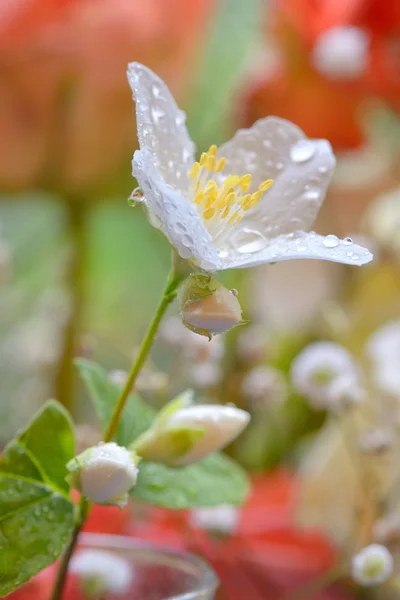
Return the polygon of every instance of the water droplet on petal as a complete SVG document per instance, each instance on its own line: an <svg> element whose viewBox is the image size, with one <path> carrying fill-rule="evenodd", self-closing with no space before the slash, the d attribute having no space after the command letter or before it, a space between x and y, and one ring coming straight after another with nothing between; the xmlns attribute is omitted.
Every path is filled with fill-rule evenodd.
<svg viewBox="0 0 400 600"><path fill-rule="evenodd" d="M328 169L328 167L324 166L320 166L318 169L319 173L323 174L327 173Z"/></svg>
<svg viewBox="0 0 400 600"><path fill-rule="evenodd" d="M309 189L303 194L303 198L308 201L317 201L320 197L320 191L316 189Z"/></svg>
<svg viewBox="0 0 400 600"><path fill-rule="evenodd" d="M151 108L151 112L152 118L155 124L158 125L161 118L165 116L165 112L163 110L156 106L152 106Z"/></svg>
<svg viewBox="0 0 400 600"><path fill-rule="evenodd" d="M343 244L346 245L352 245L353 243L353 242L352 238L348 237L346 237L345 239L344 237Z"/></svg>
<svg viewBox="0 0 400 600"><path fill-rule="evenodd" d="M160 87L157 84L153 84L152 87L152 93L155 99L156 97L157 99L161 97L161 91Z"/></svg>
<svg viewBox="0 0 400 600"><path fill-rule="evenodd" d="M315 153L315 147L312 141L308 140L300 140L291 146L290 152L290 156L293 162L298 163L302 163L307 161L311 159Z"/></svg>
<svg viewBox="0 0 400 600"><path fill-rule="evenodd" d="M356 261L359 260L359 255L353 253L352 258L351 256L352 260Z"/></svg>
<svg viewBox="0 0 400 600"><path fill-rule="evenodd" d="M338 246L339 245L339 241L338 237L332 234L330 234L325 237L323 241L324 246L328 248L334 248Z"/></svg>

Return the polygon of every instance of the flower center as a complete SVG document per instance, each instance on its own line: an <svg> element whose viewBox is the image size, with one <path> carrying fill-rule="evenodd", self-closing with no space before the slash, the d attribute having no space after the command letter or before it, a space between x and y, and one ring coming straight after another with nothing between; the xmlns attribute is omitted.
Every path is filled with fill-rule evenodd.
<svg viewBox="0 0 400 600"><path fill-rule="evenodd" d="M188 173L192 181L189 191L189 195L197 206L201 215L206 222L207 228L214 238L228 225L236 225L241 221L246 211L257 205L263 196L273 183L273 179L267 179L260 184L257 191L251 194L247 192L251 186L252 175L246 174L241 176L235 175L229 175L224 179L212 179L212 174L218 175L225 166L225 158L216 159L217 147L213 144L207 152L203 152L199 162L195 162Z"/></svg>

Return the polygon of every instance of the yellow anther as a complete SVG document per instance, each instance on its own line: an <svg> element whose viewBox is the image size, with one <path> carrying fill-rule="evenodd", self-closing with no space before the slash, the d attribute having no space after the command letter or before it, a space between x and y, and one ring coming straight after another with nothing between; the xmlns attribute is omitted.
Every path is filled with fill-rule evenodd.
<svg viewBox="0 0 400 600"><path fill-rule="evenodd" d="M235 224L237 224L243 219L243 215L237 215L235 222Z"/></svg>
<svg viewBox="0 0 400 600"><path fill-rule="evenodd" d="M230 211L230 207L228 206L227 205L221 214L221 218L223 219L227 217Z"/></svg>
<svg viewBox="0 0 400 600"><path fill-rule="evenodd" d="M243 196L242 196L240 200L240 204L243 210L245 210L245 211L249 209L251 204L252 198L251 194L247 194Z"/></svg>
<svg viewBox="0 0 400 600"><path fill-rule="evenodd" d="M218 160L215 168L215 172L217 173L221 171L224 168L226 161L224 157L223 157Z"/></svg>
<svg viewBox="0 0 400 600"><path fill-rule="evenodd" d="M196 195L194 200L195 204L200 204L202 201L204 197L204 192L200 191L196 193Z"/></svg>
<svg viewBox="0 0 400 600"><path fill-rule="evenodd" d="M230 175L224 180L223 185L226 188L224 189L232 188L238 184L240 180L240 176Z"/></svg>
<svg viewBox="0 0 400 600"><path fill-rule="evenodd" d="M271 179L267 179L269 180L266 180L260 184L258 189L262 192L264 192L268 190L272 185L274 181Z"/></svg>
<svg viewBox="0 0 400 600"><path fill-rule="evenodd" d="M207 193L210 191L214 190L218 191L218 187L217 183L214 180L210 179L207 183L204 189L205 193Z"/></svg>
<svg viewBox="0 0 400 600"><path fill-rule="evenodd" d="M262 196L262 192L261 191L257 191L251 195L251 206L253 206L257 205L260 200Z"/></svg>
<svg viewBox="0 0 400 600"><path fill-rule="evenodd" d="M225 202L226 206L230 207L236 202L237 198L236 194L233 190L231 191L230 191L226 197Z"/></svg>
<svg viewBox="0 0 400 600"><path fill-rule="evenodd" d="M209 155L207 161L207 168L210 172L214 170L215 162L215 156Z"/></svg>
<svg viewBox="0 0 400 600"><path fill-rule="evenodd" d="M203 167L206 165L208 157L207 153L203 152L201 155L200 160L200 166Z"/></svg>
<svg viewBox="0 0 400 600"><path fill-rule="evenodd" d="M251 185L251 181L252 177L250 174L249 174L242 176L240 179L239 184L243 193L247 192L249 189Z"/></svg>
<svg viewBox="0 0 400 600"><path fill-rule="evenodd" d="M212 219L215 213L215 208L209 208L204 211L203 216L205 220L209 220Z"/></svg>
<svg viewBox="0 0 400 600"><path fill-rule="evenodd" d="M217 146L215 145L211 145L208 151L208 154L215 157L217 152Z"/></svg>
<svg viewBox="0 0 400 600"><path fill-rule="evenodd" d="M204 208L206 209L211 207L215 202L217 198L217 191L214 190L214 191L209 192L205 197L203 203Z"/></svg>
<svg viewBox="0 0 400 600"><path fill-rule="evenodd" d="M198 175L200 171L201 167L199 163L197 162L195 162L191 168L189 172L189 177L195 179Z"/></svg>

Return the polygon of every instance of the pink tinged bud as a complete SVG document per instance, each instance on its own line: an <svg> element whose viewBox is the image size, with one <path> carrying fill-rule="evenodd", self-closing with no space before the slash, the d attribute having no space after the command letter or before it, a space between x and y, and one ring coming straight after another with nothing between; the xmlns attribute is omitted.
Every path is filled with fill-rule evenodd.
<svg viewBox="0 0 400 600"><path fill-rule="evenodd" d="M186 407L176 411L170 417L167 424L168 429L192 429L202 430L203 434L196 442L189 451L179 458L175 460L175 465L186 465L192 463L201 459L213 452L221 449L234 440L245 428L250 420L250 415L245 411L232 406L204 404Z"/></svg>
<svg viewBox="0 0 400 600"><path fill-rule="evenodd" d="M228 290L208 275L197 274L189 277L185 284L181 289L179 296L179 301L183 323L187 328L196 333L210 338L214 335L224 333L228 331L242 322L242 310L238 300L236 290Z"/></svg>
<svg viewBox="0 0 400 600"><path fill-rule="evenodd" d="M225 288L221 287L213 294L199 300L188 303L182 311L183 322L188 327L197 333L208 336L225 333L242 322L242 310L239 302L235 294Z"/></svg>
<svg viewBox="0 0 400 600"><path fill-rule="evenodd" d="M387 548L378 544L371 544L363 549L353 557L351 570L353 580L357 583L363 586L372 586L384 583L391 577L393 570L393 559L391 554Z"/></svg>
<svg viewBox="0 0 400 600"><path fill-rule="evenodd" d="M135 485L138 473L138 459L134 452L129 451L113 442L101 443L89 449L68 463L67 468L71 473L68 478L72 486L79 490L86 498L97 504L117 505L123 506L127 503L129 490Z"/></svg>

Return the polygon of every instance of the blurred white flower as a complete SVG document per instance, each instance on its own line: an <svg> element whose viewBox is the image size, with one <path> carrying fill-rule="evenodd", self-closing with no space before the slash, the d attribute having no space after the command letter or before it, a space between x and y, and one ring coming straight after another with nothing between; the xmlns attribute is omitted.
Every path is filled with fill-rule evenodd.
<svg viewBox="0 0 400 600"><path fill-rule="evenodd" d="M265 366L259 366L252 369L244 378L242 384L242 391L244 396L251 406L254 408L271 406L271 404L281 403L286 400L288 392L286 381L282 372L277 369Z"/></svg>
<svg viewBox="0 0 400 600"><path fill-rule="evenodd" d="M378 455L386 452L392 448L394 442L393 435L391 431L387 429L382 428L380 429L373 429L364 433L361 437L360 442L360 449L365 453Z"/></svg>
<svg viewBox="0 0 400 600"><path fill-rule="evenodd" d="M356 406L365 400L366 394L359 381L354 375L340 375L334 378L332 382L328 387L326 391L326 406L331 410L337 413Z"/></svg>
<svg viewBox="0 0 400 600"><path fill-rule="evenodd" d="M78 577L79 582L84 592L87 597L101 597L111 594L113 595L126 594L129 590L133 577L132 568L126 560L119 556L110 552L92 549L79 550L70 560L69 571Z"/></svg>
<svg viewBox="0 0 400 600"><path fill-rule="evenodd" d="M239 524L240 512L238 508L232 505L227 504L223 504L215 507L204 508L192 510L190 513L190 522L193 527L203 529L224 535L227 535L235 533Z"/></svg>
<svg viewBox="0 0 400 600"><path fill-rule="evenodd" d="M370 37L367 31L355 26L347 25L333 27L323 32L319 37L312 51L312 60L314 65L318 71L327 77L333 79L352 79L363 75L368 67L369 59L369 51Z"/></svg>
<svg viewBox="0 0 400 600"><path fill-rule="evenodd" d="M400 539L400 513L394 513L385 516L375 521L373 528L373 538L379 542L384 543L389 543L394 541L398 542Z"/></svg>
<svg viewBox="0 0 400 600"><path fill-rule="evenodd" d="M189 390L166 405L158 415L150 429L145 432L134 442L133 446L138 455L145 460L160 462L177 466L190 464L199 460L211 453L220 450L234 440L245 428L250 420L250 414L233 406L222 405L202 404L192 405L192 394Z"/></svg>
<svg viewBox="0 0 400 600"><path fill-rule="evenodd" d="M384 583L391 577L393 570L393 559L391 554L387 548L378 544L371 544L363 549L352 558L352 577L355 582L363 586L372 586Z"/></svg>
<svg viewBox="0 0 400 600"><path fill-rule="evenodd" d="M188 367L186 373L188 381L194 387L201 389L209 388L218 384L222 377L222 370L220 364L214 362L209 361L196 363Z"/></svg>
<svg viewBox="0 0 400 600"><path fill-rule="evenodd" d="M366 230L372 235L373 239L384 247L389 248L397 252L400 252L400 188L398 187L380 196L369 206L364 217L364 222Z"/></svg>
<svg viewBox="0 0 400 600"><path fill-rule="evenodd" d="M260 120L249 130L239 130L232 140L226 143L218 150L214 145L195 162L194 145L189 136L185 124L185 113L178 108L165 83L150 70L138 63L131 63L128 68L128 77L136 104L136 113L140 150L135 152L133 160L133 174L137 179L143 194L143 198L134 197L144 203L152 225L161 230L181 256L206 271L248 267L285 260L304 258L322 259L357 265L369 262L373 258L369 251L352 243L346 243L333 235L323 236L307 232L314 221L324 197L335 163L330 144L324 140L308 140L298 127L285 120L272 117ZM273 179L273 188L268 191Z"/></svg>
<svg viewBox="0 0 400 600"><path fill-rule="evenodd" d="M139 461L135 453L129 451L113 442L106 443L100 442L99 444L86 450L68 463L67 467L70 472L68 479L72 487L76 488L89 500L97 504L102 504L123 506L127 503L129 490L135 485L139 471L137 465Z"/></svg>
<svg viewBox="0 0 400 600"><path fill-rule="evenodd" d="M356 382L360 376L358 367L355 361L348 351L343 347L337 344L330 342L316 342L307 346L294 360L291 367L291 374L292 382L296 392L304 396L309 400L311 405L316 408L330 408L329 403L329 391L335 379L341 377L345 377Z"/></svg>
<svg viewBox="0 0 400 600"><path fill-rule="evenodd" d="M268 337L262 326L253 324L244 328L242 332L238 335L236 349L236 354L241 361L247 364L253 364L262 361L265 357L268 345Z"/></svg>
<svg viewBox="0 0 400 600"><path fill-rule="evenodd" d="M372 367L372 380L376 387L381 391L395 398L400 398L400 371L399 367L400 361L400 321L391 321L374 332L367 341L366 351Z"/></svg>

